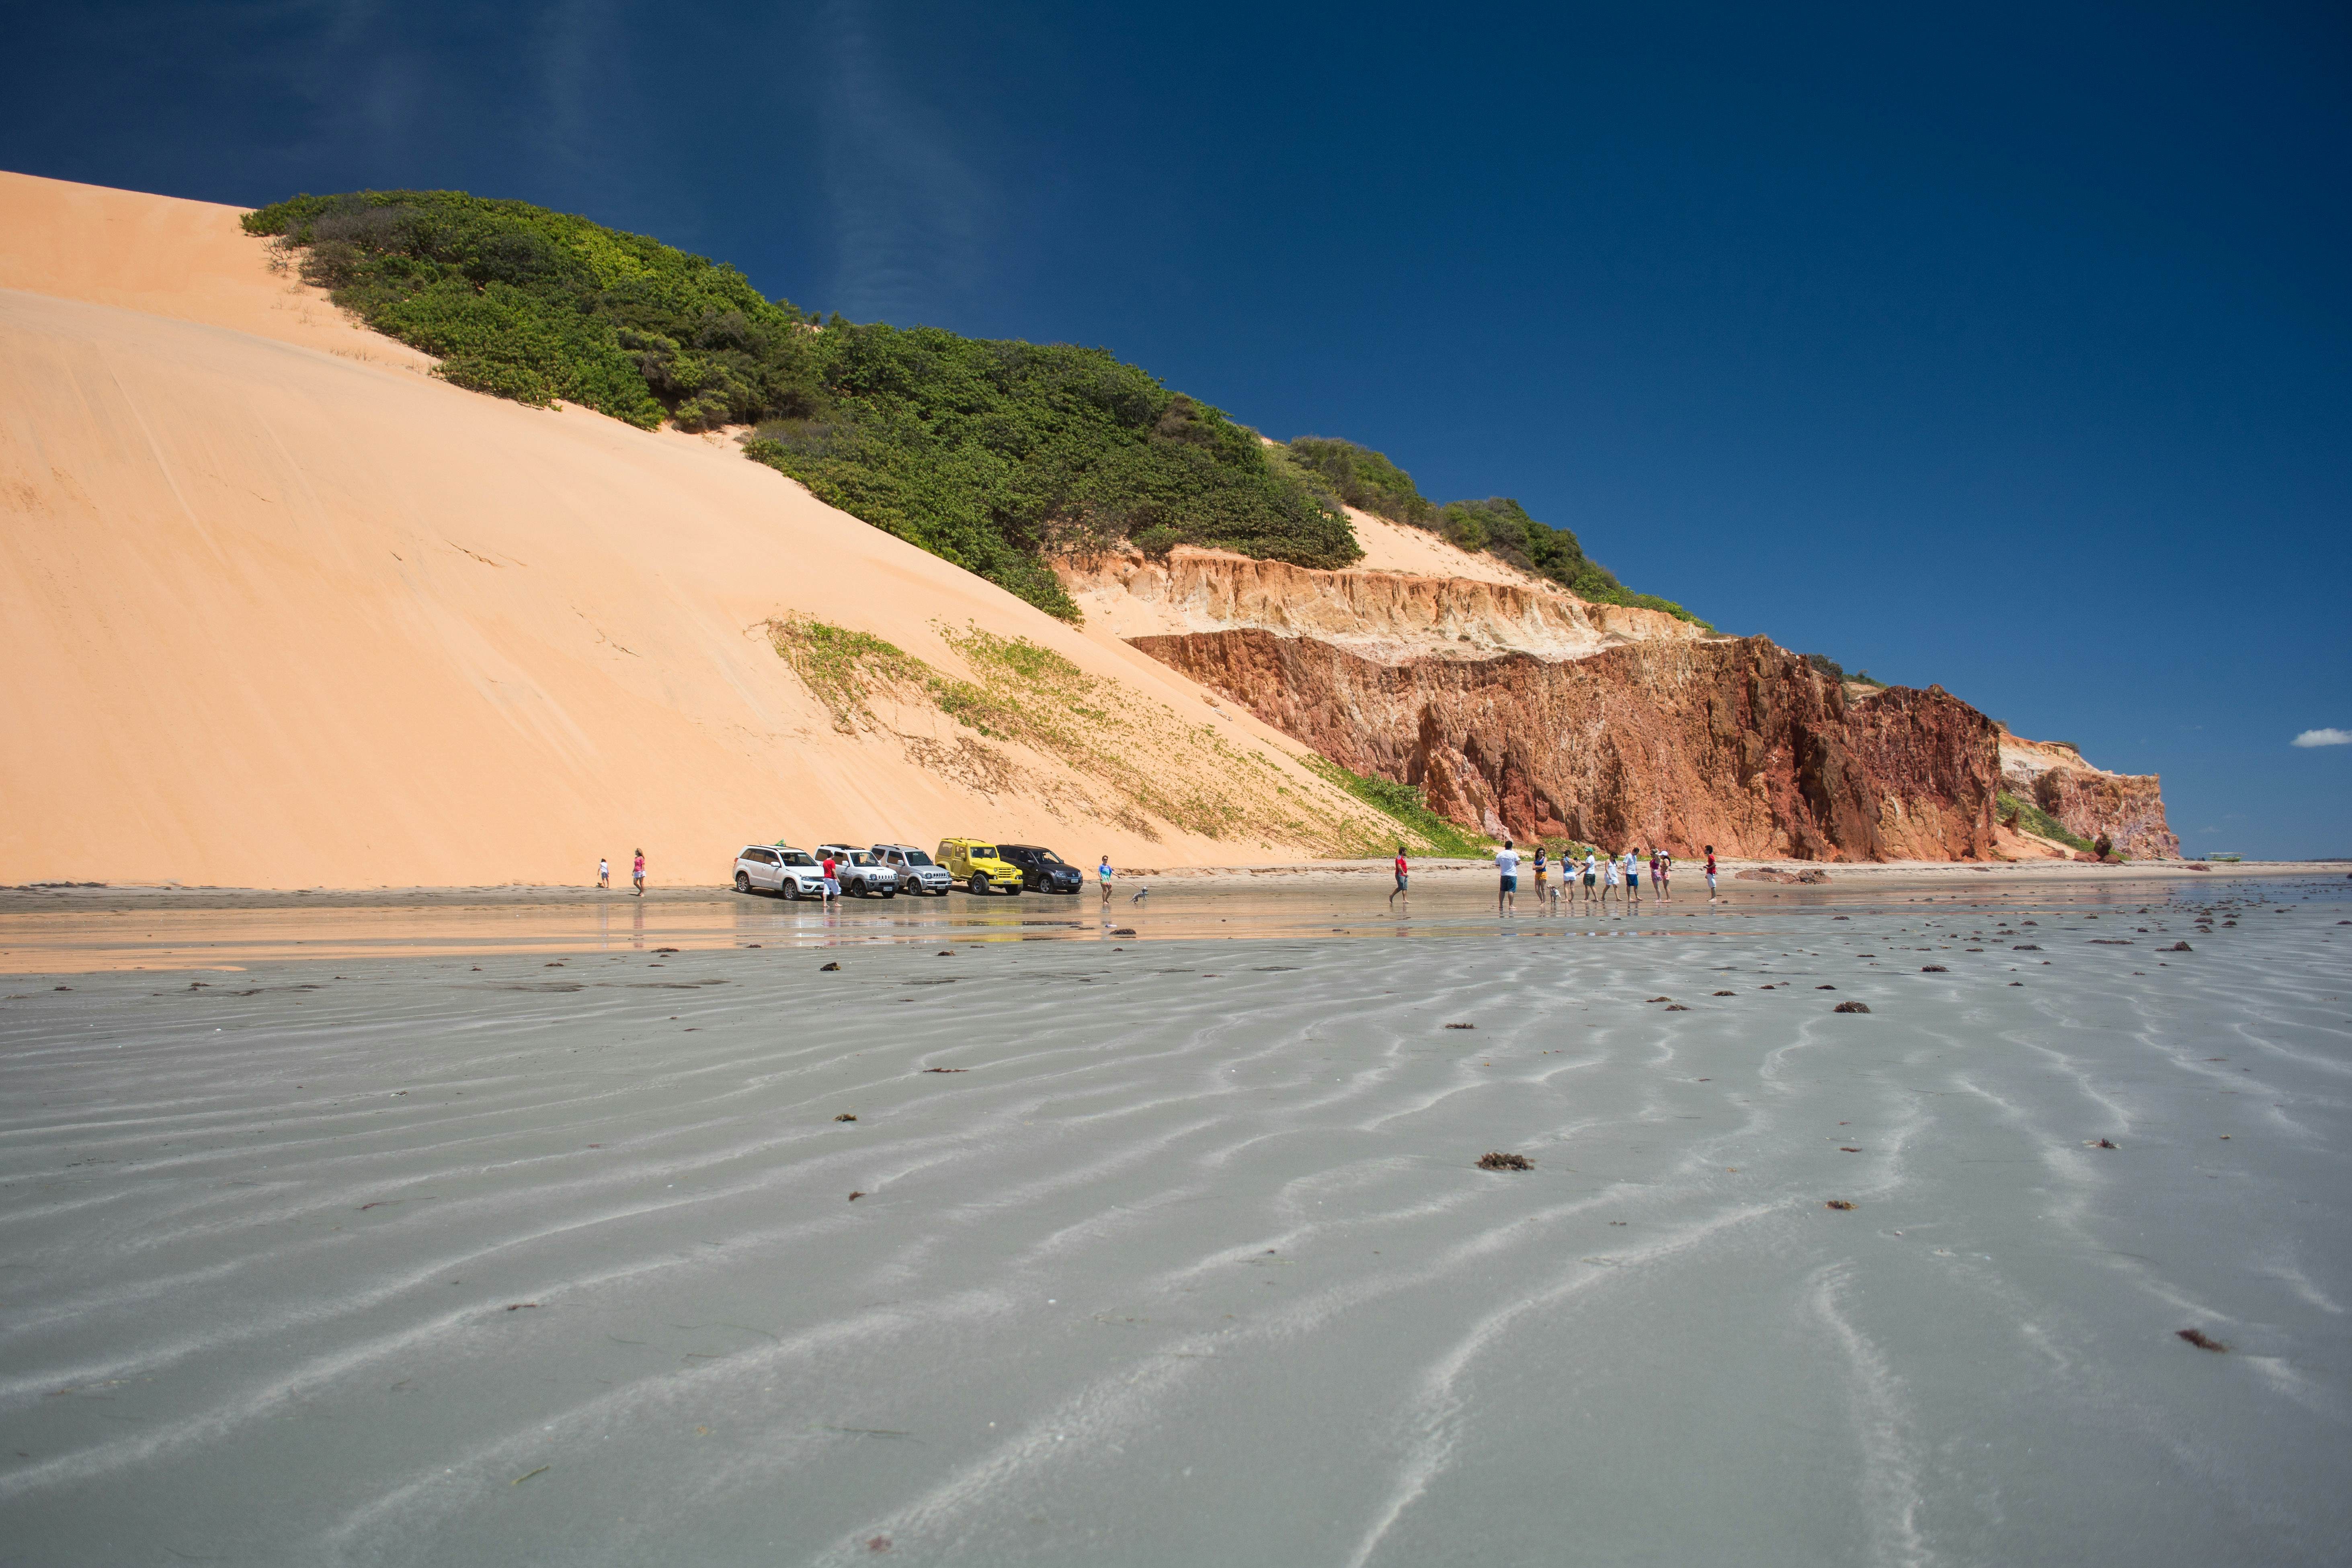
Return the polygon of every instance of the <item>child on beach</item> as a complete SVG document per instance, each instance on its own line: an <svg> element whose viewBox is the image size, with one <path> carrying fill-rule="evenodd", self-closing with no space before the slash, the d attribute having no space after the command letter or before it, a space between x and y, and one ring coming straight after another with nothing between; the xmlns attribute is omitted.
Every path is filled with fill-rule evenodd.
<svg viewBox="0 0 2352 1568"><path fill-rule="evenodd" d="M1498 896L1498 916L1507 912L1515 912L1515 900L1518 856L1510 838L1507 835L1495 858L1499 877Z"/></svg>
<svg viewBox="0 0 2352 1568"><path fill-rule="evenodd" d="M642 848L636 848L634 855L632 876L635 896L643 897L645 886L645 859Z"/></svg>
<svg viewBox="0 0 2352 1568"><path fill-rule="evenodd" d="M1405 907L1409 913L1409 867L1404 845L1399 844L1394 863L1394 874L1395 885L1389 898L1390 906L1393 909L1398 899L1404 898L1406 901Z"/></svg>
<svg viewBox="0 0 2352 1568"><path fill-rule="evenodd" d="M1717 870L1714 847L1710 845L1705 847L1706 859L1704 872L1709 890L1710 903L1717 900Z"/></svg>
<svg viewBox="0 0 2352 1568"><path fill-rule="evenodd" d="M597 876L597 885L599 889L609 889L609 860L600 856Z"/></svg>
<svg viewBox="0 0 2352 1568"><path fill-rule="evenodd" d="M1100 856L1097 873L1099 886L1101 906L1107 909L1111 894L1111 885L1114 874L1107 851Z"/></svg>

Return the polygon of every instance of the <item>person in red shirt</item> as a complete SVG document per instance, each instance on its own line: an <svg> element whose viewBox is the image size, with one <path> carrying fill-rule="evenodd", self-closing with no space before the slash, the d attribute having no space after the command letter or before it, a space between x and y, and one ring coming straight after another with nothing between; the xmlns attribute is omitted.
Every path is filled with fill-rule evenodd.
<svg viewBox="0 0 2352 1568"><path fill-rule="evenodd" d="M1405 847L1400 844L1394 862L1395 887L1389 898L1390 906L1393 909L1399 897L1405 897L1405 906L1409 911L1408 880L1409 869Z"/></svg>
<svg viewBox="0 0 2352 1568"><path fill-rule="evenodd" d="M1709 889L1711 902L1717 900L1717 870L1714 848L1707 845L1705 851L1706 855L1705 874Z"/></svg>
<svg viewBox="0 0 2352 1568"><path fill-rule="evenodd" d="M829 853L822 861L823 889L823 904L830 909L840 895L840 889L837 878L837 860Z"/></svg>

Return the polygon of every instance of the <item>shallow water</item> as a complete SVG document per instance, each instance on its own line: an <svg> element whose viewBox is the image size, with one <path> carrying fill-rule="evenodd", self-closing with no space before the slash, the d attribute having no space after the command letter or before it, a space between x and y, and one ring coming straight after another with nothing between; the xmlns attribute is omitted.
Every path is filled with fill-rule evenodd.
<svg viewBox="0 0 2352 1568"><path fill-rule="evenodd" d="M1990 911L2189 910L2223 899L2266 902L2334 894L2327 879L2223 879L2185 887L2177 880L1997 885L1987 889L1771 887L1726 881L1724 900L1710 906L1702 879L1674 899L1645 898L1637 908L1566 902L1555 912L1523 894L1508 920L1498 918L1491 877L1484 873L1424 876L1403 908L1392 907L1368 878L1355 887L1271 877L1263 883L1161 881L1140 901L1125 887L1107 908L1094 894L839 900L834 907L723 892L640 900L625 893L473 900L447 894L297 906L291 895L187 895L195 908L174 908L166 897L82 894L52 910L0 909L0 974L115 969L232 968L280 959L646 952L666 945L687 950L996 942L1251 939L1316 936L1492 938L1501 930L1560 936L1720 934L1758 915L1891 911L1948 906Z"/></svg>
<svg viewBox="0 0 2352 1568"><path fill-rule="evenodd" d="M593 931L563 951L415 952L393 926L318 957L239 956L244 971L81 972L10 983L0 1030L0 1552L43 1563L1768 1563L2339 1562L2352 1519L2352 1276L2350 917L2333 884L2210 884L2200 900L1966 903L1783 898L1672 921L1496 922L1471 889L1393 925L1324 897L1248 889L1154 901L1152 941L1008 942L1069 927L877 927L890 905L828 929L791 906L713 904L708 942L659 956ZM1475 1169L1489 1149L1528 1155L1528 1173Z"/></svg>

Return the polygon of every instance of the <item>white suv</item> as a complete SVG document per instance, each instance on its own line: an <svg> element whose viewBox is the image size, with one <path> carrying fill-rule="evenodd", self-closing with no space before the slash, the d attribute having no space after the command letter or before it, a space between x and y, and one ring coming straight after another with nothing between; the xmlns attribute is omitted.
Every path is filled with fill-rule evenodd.
<svg viewBox="0 0 2352 1568"><path fill-rule="evenodd" d="M836 879L843 893L858 897L876 896L893 899L898 890L898 872L884 866L868 849L835 844L820 845L815 852L820 858L830 855L836 863Z"/></svg>
<svg viewBox="0 0 2352 1568"><path fill-rule="evenodd" d="M740 849L736 860L733 879L736 889L743 894L761 889L778 891L787 900L824 895L822 866L806 851L780 844L773 846L749 845Z"/></svg>
<svg viewBox="0 0 2352 1568"><path fill-rule="evenodd" d="M878 844L872 847L873 855L897 877L898 891L917 896L928 894L945 896L952 885L952 879L947 868L937 864L927 851L916 847L896 844Z"/></svg>

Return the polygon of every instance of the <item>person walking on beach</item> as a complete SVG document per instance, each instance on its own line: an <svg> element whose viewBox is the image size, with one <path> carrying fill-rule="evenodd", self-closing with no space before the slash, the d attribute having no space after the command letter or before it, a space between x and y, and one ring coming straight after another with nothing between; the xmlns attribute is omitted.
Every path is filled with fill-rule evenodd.
<svg viewBox="0 0 2352 1568"><path fill-rule="evenodd" d="M1658 897L1663 900L1670 900L1670 889L1669 881L1673 860L1670 851L1660 850L1656 854L1654 868L1654 880L1656 885Z"/></svg>
<svg viewBox="0 0 2352 1568"><path fill-rule="evenodd" d="M1620 866L1615 858L1612 858L1602 861L1603 878L1601 889L1601 911L1603 916L1608 914L1612 892L1619 887Z"/></svg>
<svg viewBox="0 0 2352 1568"><path fill-rule="evenodd" d="M1709 890L1710 903L1717 901L1717 869L1714 847L1710 845L1705 847L1705 864L1704 872Z"/></svg>
<svg viewBox="0 0 2352 1568"><path fill-rule="evenodd" d="M1394 863L1394 887L1388 900L1391 909L1395 909L1398 899L1405 899L1405 910L1409 914L1409 868L1405 845L1399 844Z"/></svg>
<svg viewBox="0 0 2352 1568"><path fill-rule="evenodd" d="M1622 854L1622 868L1625 876L1627 908L1627 913L1638 912L1640 889L1640 870L1637 859L1637 849L1628 848Z"/></svg>
<svg viewBox="0 0 2352 1568"><path fill-rule="evenodd" d="M1597 863L1593 848L1588 846L1582 861L1581 877L1585 911L1588 916L1591 913L1596 895L1596 885L1598 877Z"/></svg>
<svg viewBox="0 0 2352 1568"><path fill-rule="evenodd" d="M823 906L827 909L833 908L840 896L840 887L837 875L838 864L835 857L829 852L821 862L823 883Z"/></svg>
<svg viewBox="0 0 2352 1568"><path fill-rule="evenodd" d="M1533 856L1534 889L1539 913L1545 910L1548 895L1548 868L1546 849L1540 840Z"/></svg>
<svg viewBox="0 0 2352 1568"><path fill-rule="evenodd" d="M597 885L600 889L609 889L609 860L600 856L597 876Z"/></svg>
<svg viewBox="0 0 2352 1568"><path fill-rule="evenodd" d="M1101 907L1107 910L1110 899L1114 872L1107 852L1100 854L1097 872L1098 882Z"/></svg>
<svg viewBox="0 0 2352 1568"><path fill-rule="evenodd" d="M645 861L644 853L641 847L635 850L632 872L633 884L635 896L642 897L645 889Z"/></svg>
<svg viewBox="0 0 2352 1568"><path fill-rule="evenodd" d="M1496 855L1496 864L1499 875L1498 896L1498 916L1507 912L1515 913L1515 900L1518 856L1510 838L1507 835Z"/></svg>

